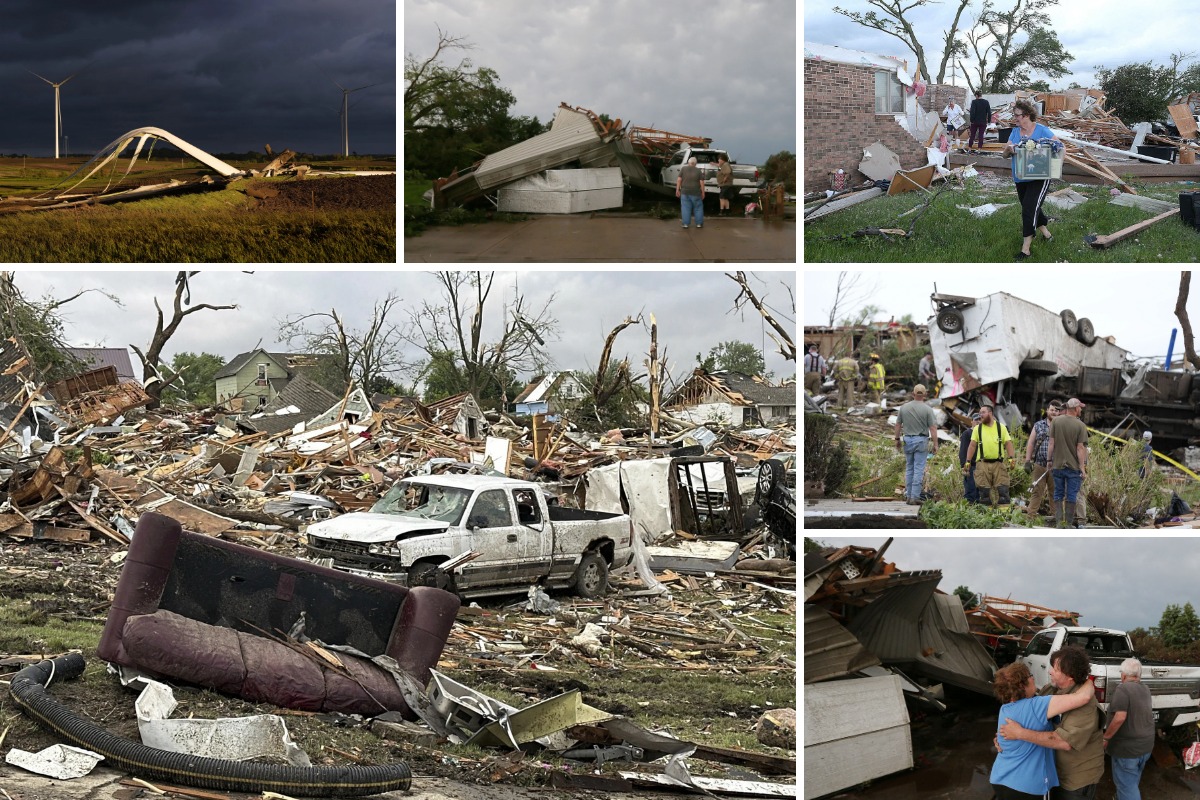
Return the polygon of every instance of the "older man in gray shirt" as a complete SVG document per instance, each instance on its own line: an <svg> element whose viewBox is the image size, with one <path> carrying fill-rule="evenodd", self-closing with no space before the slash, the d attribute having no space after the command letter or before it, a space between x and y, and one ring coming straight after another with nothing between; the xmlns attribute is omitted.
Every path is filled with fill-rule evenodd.
<svg viewBox="0 0 1200 800"><path fill-rule="evenodd" d="M704 193L703 176L697 165L697 160L693 155L680 170L676 184L676 196L681 199L682 229L688 229L694 214L698 229L703 227L703 197Z"/></svg>
<svg viewBox="0 0 1200 800"><path fill-rule="evenodd" d="M919 506L927 459L937 449L937 422L933 409L925 403L927 391L923 384L917 384L913 390L913 399L899 408L895 428L895 441L897 449L904 453L906 462L906 503Z"/></svg>

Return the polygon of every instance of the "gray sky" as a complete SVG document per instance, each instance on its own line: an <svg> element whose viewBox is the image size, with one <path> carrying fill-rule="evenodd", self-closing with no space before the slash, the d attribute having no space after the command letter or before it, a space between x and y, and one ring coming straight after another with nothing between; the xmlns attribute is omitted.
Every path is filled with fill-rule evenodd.
<svg viewBox="0 0 1200 800"><path fill-rule="evenodd" d="M1196 19L1196 5L1185 0L1161 0L1146 8L1123 0L1062 0L1048 10L1052 28L1074 60L1068 67L1072 74L1049 84L1055 88L1066 88L1073 80L1084 86L1092 84L1096 65L1112 68L1129 63L1151 61L1158 65L1165 65L1170 54L1178 52L1188 53L1196 50L1195 26L1180 21ZM832 10L835 5L852 12L866 12L874 8L865 0L840 0L831 4L805 3L804 41L834 45L907 59L912 72L916 67L916 56L897 38L858 24ZM944 32L952 22L957 3L947 1L923 6L907 15L925 51L929 69L935 79L941 59ZM981 0L974 0L963 15L960 25L968 28L982 6ZM960 71L957 81L951 81L949 70L946 81L968 86ZM998 9L1009 10L1013 2L996 3Z"/></svg>
<svg viewBox="0 0 1200 800"><path fill-rule="evenodd" d="M628 315L644 314L647 327L631 326L618 336L613 353L615 358L628 355L637 373L649 347L649 315L654 314L658 324L660 358L665 346L673 376L687 375L695 365L695 356L723 341L736 340L763 346L762 318L750 307L743 315L731 310L740 288L721 271L527 271L497 273L485 321L485 333L498 333L503 303L512 301L515 284L526 297L528 308L539 309L552 293L558 293L551 310L559 322L559 341L546 341L559 369L595 368L607 333ZM199 311L185 318L163 355L169 361L177 352L209 352L228 359L259 346L278 352L301 350L276 341L279 318L337 309L349 328L364 328L376 303L393 290L402 299L401 310L418 307L422 299L436 300L439 287L430 273L401 269L373 271L260 269L253 274L214 267L191 278L191 304L240 305L238 311ZM176 271L149 270L123 272L18 270L15 283L27 298L38 298L48 291L60 299L83 289L102 288L122 299L120 308L97 292L91 292L63 307L69 339L77 346L121 347L132 343L145 350L155 327L154 297L170 319ZM785 324L795 326L790 297L781 280L796 291L794 270L752 272L752 284ZM777 379L795 374L795 362L785 362L767 337L766 362ZM129 353L140 376L136 355Z"/></svg>
<svg viewBox="0 0 1200 800"><path fill-rule="evenodd" d="M925 322L931 314L930 296L936 283L939 293L979 297L996 292L1007 292L1057 313L1066 308L1092 321L1097 336L1115 336L1117 345L1131 351L1134 356L1166 356L1171 330L1179 325L1174 313L1179 281L1179 271L1148 268L1081 269L1069 265L1057 274L1043 269L1008 267L993 269L959 265L940 269L856 270L851 274L861 274L859 296L866 295L844 313L838 312L838 320L869 304L884 309L874 319L885 320L911 313L915 321ZM803 325L826 325L835 294L838 271L806 269L803 282ZM1190 297L1189 314L1200 324L1200 287L1194 287ZM1175 366L1183 351L1182 338L1175 343Z"/></svg>
<svg viewBox="0 0 1200 800"><path fill-rule="evenodd" d="M340 108L342 96L334 81L349 89L370 84L382 84L350 95L350 151L387 155L396 152L396 5L388 0L124 0L109 3L92 0L5 0L0 28L0 97L4 97L4 123L0 127L0 152L46 156L54 153L54 89L28 71L57 82L76 75L61 87L62 129L74 154L93 153L132 129L145 126L160 127L210 153L262 151L264 144L316 154L340 153Z"/></svg>
<svg viewBox="0 0 1200 800"><path fill-rule="evenodd" d="M710 138L740 163L762 165L768 156L783 150L797 153L796 4L793 0L655 0L610 0L600 3L577 0L404 0L404 51L422 61L434 52L438 27L454 36L465 37L476 46L471 52L451 51L443 61L454 66L462 55L499 72L498 82L517 98L511 113L550 122L561 101L639 125Z"/></svg>
<svg viewBox="0 0 1200 800"><path fill-rule="evenodd" d="M963 584L975 592L1082 614L1080 624L1121 629L1156 626L1166 605L1190 603L1200 612L1200 587L1195 578L1200 569L1200 551L1194 538L1108 537L1093 533L1081 538L948 536L940 538L896 537L883 557L904 570L941 569L943 576L938 588L948 593ZM879 548L887 537L863 536L850 539L813 537L832 546L854 545Z"/></svg>

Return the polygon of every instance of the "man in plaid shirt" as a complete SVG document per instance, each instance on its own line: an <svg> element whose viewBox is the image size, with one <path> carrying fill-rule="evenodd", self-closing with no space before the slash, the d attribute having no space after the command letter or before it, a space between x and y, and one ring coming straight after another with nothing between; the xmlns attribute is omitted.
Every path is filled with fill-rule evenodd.
<svg viewBox="0 0 1200 800"><path fill-rule="evenodd" d="M1046 416L1035 423L1027 443L1024 469L1033 479L1033 492L1026 514L1031 519L1039 515L1045 500L1050 496L1052 482L1048 472L1048 446L1050 435L1050 423L1062 410L1062 402L1056 399L1051 401L1046 411Z"/></svg>

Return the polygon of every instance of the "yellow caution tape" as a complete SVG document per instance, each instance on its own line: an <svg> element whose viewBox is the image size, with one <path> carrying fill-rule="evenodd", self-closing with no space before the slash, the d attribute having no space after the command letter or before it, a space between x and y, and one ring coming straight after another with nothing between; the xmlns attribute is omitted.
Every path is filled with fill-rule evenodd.
<svg viewBox="0 0 1200 800"><path fill-rule="evenodd" d="M1152 453L1157 457L1169 464L1177 468L1195 480L1200 481L1200 475L1166 455L1156 450L1152 449ZM1088 430L1115 441L1126 442L1131 440L1124 439L1090 427L1088 425Z"/></svg>

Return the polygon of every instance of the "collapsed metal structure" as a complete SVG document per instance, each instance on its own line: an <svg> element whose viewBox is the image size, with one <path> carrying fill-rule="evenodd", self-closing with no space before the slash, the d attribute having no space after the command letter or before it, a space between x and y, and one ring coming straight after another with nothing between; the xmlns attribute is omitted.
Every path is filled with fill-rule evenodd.
<svg viewBox="0 0 1200 800"><path fill-rule="evenodd" d="M628 185L673 196L674 190L653 181L646 165L655 159L668 159L675 148L684 144L707 146L713 139L623 124L620 119L606 122L592 111L561 102L549 131L487 156L460 174L456 169L448 178L438 178L434 185L434 206L442 209L451 204L462 204L520 179L577 161L584 168L619 167Z"/></svg>

